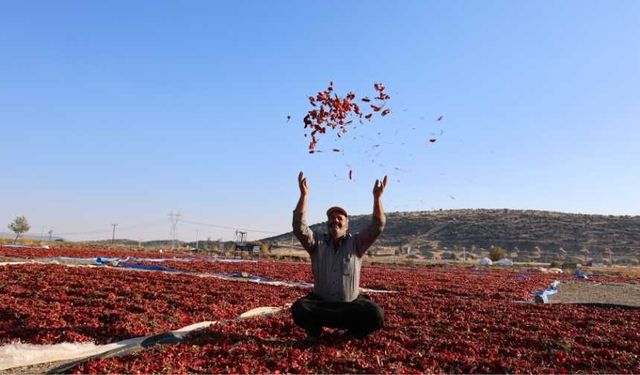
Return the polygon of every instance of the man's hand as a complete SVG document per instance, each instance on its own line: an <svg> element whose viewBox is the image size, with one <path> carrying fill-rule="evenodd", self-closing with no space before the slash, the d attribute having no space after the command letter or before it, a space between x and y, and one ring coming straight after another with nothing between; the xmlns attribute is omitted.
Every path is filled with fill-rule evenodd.
<svg viewBox="0 0 640 375"><path fill-rule="evenodd" d="M304 175L302 171L301 171L298 176L298 180L300 192L301 197L302 196L306 196L308 193L308 189L309 191L307 184L306 177L304 177Z"/></svg>
<svg viewBox="0 0 640 375"><path fill-rule="evenodd" d="M373 189L373 197L377 199L381 197L386 187L387 181L387 176L384 176L384 177L381 183L378 179L375 181Z"/></svg>
<svg viewBox="0 0 640 375"><path fill-rule="evenodd" d="M387 176L384 176L381 183L379 179L375 181L373 189L373 211L372 220L369 226L362 231L360 233L357 239L356 248L358 257L362 257L366 251L375 241L378 236L382 233L386 220L381 197L386 187L387 181Z"/></svg>
<svg viewBox="0 0 640 375"><path fill-rule="evenodd" d="M307 224L306 219L306 213L308 188L306 180L302 171L298 174L298 181L300 192L300 196L293 214L293 223L292 221L294 235L298 238L305 250L310 254L314 253L318 247L314 234Z"/></svg>

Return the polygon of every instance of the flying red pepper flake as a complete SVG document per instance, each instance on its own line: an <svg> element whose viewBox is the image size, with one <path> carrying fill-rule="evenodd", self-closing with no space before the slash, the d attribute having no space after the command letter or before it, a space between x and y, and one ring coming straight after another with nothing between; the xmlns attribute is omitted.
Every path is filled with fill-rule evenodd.
<svg viewBox="0 0 640 375"><path fill-rule="evenodd" d="M335 152L341 152L341 149L337 148L333 148L332 151Z"/></svg>
<svg viewBox="0 0 640 375"><path fill-rule="evenodd" d="M353 170L350 169L348 174L349 180L352 180L352 176Z"/></svg>
<svg viewBox="0 0 640 375"><path fill-rule="evenodd" d="M309 96L309 102L313 108L309 110L303 120L305 129L309 128L313 129L310 133L311 139L308 149L314 151L318 143L318 138L320 134L325 134L328 127L338 132L336 137L341 138L341 134L347 133L347 126L353 123L353 118L372 120L373 112L381 112L381 116L386 116L392 111L384 106L391 97L383 91L386 89L382 83L374 83L374 88L377 93L375 99L379 101L378 105L372 104L370 106L374 111L369 113L363 113L361 108L355 103L356 99L356 94L352 92L348 92L343 98L334 92L333 81L330 81L328 87L323 91L318 92L315 96ZM365 102L371 102L370 97L363 97L361 100Z"/></svg>
<svg viewBox="0 0 640 375"><path fill-rule="evenodd" d="M432 139L429 139L430 144L431 143L434 143L438 140L434 138L430 138Z"/></svg>

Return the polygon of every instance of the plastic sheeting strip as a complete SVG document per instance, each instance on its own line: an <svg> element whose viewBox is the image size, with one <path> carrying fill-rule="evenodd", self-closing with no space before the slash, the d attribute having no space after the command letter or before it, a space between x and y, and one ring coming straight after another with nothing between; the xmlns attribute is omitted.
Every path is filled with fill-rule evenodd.
<svg viewBox="0 0 640 375"><path fill-rule="evenodd" d="M201 277L212 277L225 280L236 281L254 282L257 283L275 286L297 287L306 288L313 288L313 284L308 282L298 282L282 281L262 278L254 275L249 275L245 277L231 276L237 274L219 274L201 273L199 274L192 274ZM396 293L396 291L364 288L360 288L360 292L371 293Z"/></svg>
<svg viewBox="0 0 640 375"><path fill-rule="evenodd" d="M557 294L558 292L557 287L559 283L559 281L555 280L557 281L552 282L549 288L543 291L536 292L531 294L534 296L534 301L538 302L547 303L548 303L548 296L550 295Z"/></svg>
<svg viewBox="0 0 640 375"><path fill-rule="evenodd" d="M576 270L575 274L576 278L584 280L588 280L588 276L583 273L579 270Z"/></svg>
<svg viewBox="0 0 640 375"><path fill-rule="evenodd" d="M232 319L217 321L206 321L193 324L175 330L152 335L128 339L105 345L96 345L92 342L79 344L67 343L48 345L18 344L10 344L0 347L0 370L4 370L38 364L69 360L77 360L71 363L63 365L49 371L49 373L60 373L68 370L94 358L108 358L113 356L129 354L159 344L174 344L183 341L190 332L206 328L213 324L264 316L276 314L289 306L289 305L278 307L260 307L247 311Z"/></svg>
<svg viewBox="0 0 640 375"><path fill-rule="evenodd" d="M213 259L206 260L212 262L231 263L258 263L258 261L256 260L233 259L219 258L213 258Z"/></svg>
<svg viewBox="0 0 640 375"><path fill-rule="evenodd" d="M202 258L198 259L194 258L180 258L176 257L170 258L140 258L133 256L129 256L125 258L113 257L105 257L101 256L88 258L61 256L57 257L35 258L20 258L14 257L10 258L18 261L48 263L75 264L109 265L127 262L149 262L154 263L172 261L187 263L192 262L195 260L200 260L208 262L235 263L257 263L257 260L228 259L224 258Z"/></svg>
<svg viewBox="0 0 640 375"><path fill-rule="evenodd" d="M164 272L183 275L188 275L205 278L206 277L211 277L231 281L239 281L252 282L275 286L295 287L306 288L313 288L313 284L306 282L297 282L276 280L253 275L248 275L245 277L236 275L241 275L241 273L199 273L169 269L163 270L161 266L157 266L139 267L130 267L124 266L113 267L109 269L128 271L159 272ZM396 291L390 290L384 290L364 288L360 288L360 292L371 293L396 293ZM52 263L32 262L6 262L0 264L1 265L38 264L50 264ZM95 265L75 264L61 264L67 266L97 267Z"/></svg>

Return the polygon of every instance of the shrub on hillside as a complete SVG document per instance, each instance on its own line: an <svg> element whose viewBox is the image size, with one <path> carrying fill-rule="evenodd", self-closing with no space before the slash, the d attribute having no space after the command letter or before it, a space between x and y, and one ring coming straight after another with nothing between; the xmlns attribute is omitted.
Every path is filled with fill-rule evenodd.
<svg viewBox="0 0 640 375"><path fill-rule="evenodd" d="M507 251L501 247L499 246L494 246L490 249L489 254L489 258L493 261L497 261L499 260L507 257Z"/></svg>

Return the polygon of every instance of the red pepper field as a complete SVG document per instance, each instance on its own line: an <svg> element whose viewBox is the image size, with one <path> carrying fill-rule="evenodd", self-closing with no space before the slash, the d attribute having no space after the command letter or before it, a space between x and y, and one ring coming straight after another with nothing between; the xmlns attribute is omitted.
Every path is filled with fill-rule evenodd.
<svg viewBox="0 0 640 375"><path fill-rule="evenodd" d="M272 316L231 321L244 311L263 306L285 306L307 293L310 289L198 277L195 273L222 273L243 272L282 281L311 281L310 264L268 261L234 263L217 262L205 257L194 257L191 262L168 261L161 264L187 273L128 270L111 267L74 267L52 264L0 265L0 345L16 342L38 344L93 341L100 344L177 329L201 321L226 320L193 333L184 342L173 345L156 345L134 355L89 361L75 368L74 373L438 373L640 373L640 309L529 303L532 292L545 289L553 280L573 279L568 275L554 275L495 268L363 266L361 287L391 291L395 293L370 293L371 298L385 309L385 327L364 340L351 339L338 330L326 329L319 343L310 347L303 343L304 332L293 324L288 308ZM128 253L91 250L0 248L0 257L67 257L124 256ZM594 277L586 282L611 281L639 283L633 279ZM129 253L140 258L142 253Z"/></svg>

